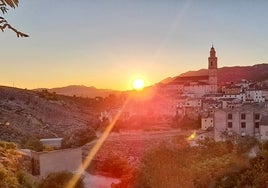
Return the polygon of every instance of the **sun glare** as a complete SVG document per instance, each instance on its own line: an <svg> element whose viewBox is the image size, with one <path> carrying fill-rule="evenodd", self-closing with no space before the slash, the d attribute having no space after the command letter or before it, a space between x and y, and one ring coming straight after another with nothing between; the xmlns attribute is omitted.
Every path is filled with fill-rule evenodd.
<svg viewBox="0 0 268 188"><path fill-rule="evenodd" d="M145 87L145 83L143 79L138 78L134 80L132 85L135 90L141 90Z"/></svg>

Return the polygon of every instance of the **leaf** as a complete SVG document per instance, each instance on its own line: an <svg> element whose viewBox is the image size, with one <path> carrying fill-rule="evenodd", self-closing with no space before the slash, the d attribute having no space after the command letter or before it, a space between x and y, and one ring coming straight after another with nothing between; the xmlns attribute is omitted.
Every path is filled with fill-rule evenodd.
<svg viewBox="0 0 268 188"><path fill-rule="evenodd" d="M3 3L13 8L16 8L14 7L18 6L19 0L2 0Z"/></svg>

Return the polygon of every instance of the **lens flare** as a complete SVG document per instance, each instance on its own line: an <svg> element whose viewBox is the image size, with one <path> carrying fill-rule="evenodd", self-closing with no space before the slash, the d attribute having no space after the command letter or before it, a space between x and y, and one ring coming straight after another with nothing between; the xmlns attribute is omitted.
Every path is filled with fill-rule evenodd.
<svg viewBox="0 0 268 188"><path fill-rule="evenodd" d="M189 141L190 141L194 140L196 136L196 132L195 131L186 139Z"/></svg>
<svg viewBox="0 0 268 188"><path fill-rule="evenodd" d="M116 115L113 119L112 121L109 125L105 130L102 135L97 141L85 159L83 163L82 163L77 171L78 173L73 175L73 176L70 180L66 186L66 188L71 188L75 187L76 184L81 176L81 175L90 164L97 153L109 135L112 129L119 118L122 112L125 108L128 102L128 98L123 105L121 109Z"/></svg>

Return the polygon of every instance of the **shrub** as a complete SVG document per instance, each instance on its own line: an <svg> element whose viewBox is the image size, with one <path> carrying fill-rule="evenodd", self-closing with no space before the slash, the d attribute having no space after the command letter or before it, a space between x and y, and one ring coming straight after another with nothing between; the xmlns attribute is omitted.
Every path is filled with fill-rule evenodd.
<svg viewBox="0 0 268 188"><path fill-rule="evenodd" d="M0 147L4 148L5 149L17 149L17 145L15 143L11 142L0 141Z"/></svg>
<svg viewBox="0 0 268 188"><path fill-rule="evenodd" d="M42 182L41 181L40 188L61 188L66 187L66 186L72 177L74 175L70 172L63 171L65 172L52 173L47 176L47 178L45 178ZM84 188L84 185L81 176L77 183L75 187L76 188Z"/></svg>
<svg viewBox="0 0 268 188"><path fill-rule="evenodd" d="M21 146L24 148L30 149L36 151L42 151L44 148L42 144L39 139L35 138L30 138Z"/></svg>

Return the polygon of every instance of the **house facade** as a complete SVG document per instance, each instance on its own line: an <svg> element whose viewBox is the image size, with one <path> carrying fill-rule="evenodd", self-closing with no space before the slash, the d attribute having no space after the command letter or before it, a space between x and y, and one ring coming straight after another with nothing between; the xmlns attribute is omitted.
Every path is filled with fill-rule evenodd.
<svg viewBox="0 0 268 188"><path fill-rule="evenodd" d="M252 136L261 139L260 123L262 118L268 115L268 108L263 104L246 104L238 108L228 109L221 109L217 110L214 114L214 120L215 124L214 125L215 139L216 141L225 140L222 136L224 132L231 136L232 134L236 134L242 136Z"/></svg>

